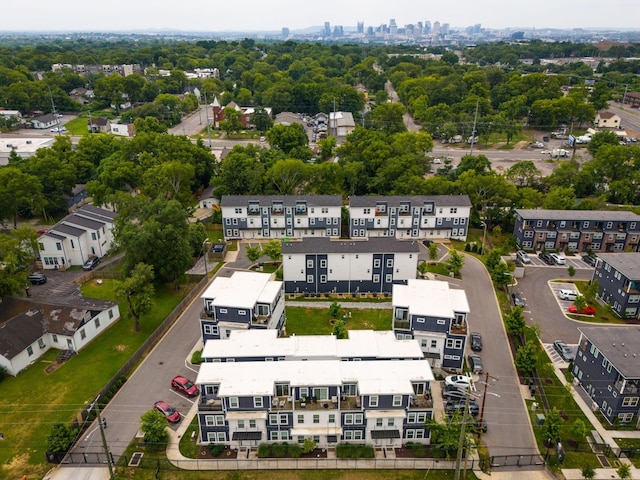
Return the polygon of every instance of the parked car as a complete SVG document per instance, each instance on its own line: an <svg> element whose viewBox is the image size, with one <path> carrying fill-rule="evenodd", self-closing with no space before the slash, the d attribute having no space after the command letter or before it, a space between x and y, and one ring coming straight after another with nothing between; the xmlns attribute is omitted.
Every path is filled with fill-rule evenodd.
<svg viewBox="0 0 640 480"><path fill-rule="evenodd" d="M443 399L447 401L461 399L466 399L467 394L469 393L454 386L448 385L443 385L441 390Z"/></svg>
<svg viewBox="0 0 640 480"><path fill-rule="evenodd" d="M595 257L588 255L586 255L582 257L582 260L589 265L593 267L596 267L598 262L598 259Z"/></svg>
<svg viewBox="0 0 640 480"><path fill-rule="evenodd" d="M476 419L473 424L473 428L476 432L483 433L487 433L488 427L486 420L482 419Z"/></svg>
<svg viewBox="0 0 640 480"><path fill-rule="evenodd" d="M554 348L565 361L569 362L574 360L575 356L573 351L568 345L561 341L557 340L553 342Z"/></svg>
<svg viewBox="0 0 640 480"><path fill-rule="evenodd" d="M42 284L46 283L47 279L47 278L44 274L40 273L33 273L27 276L27 280L32 284Z"/></svg>
<svg viewBox="0 0 640 480"><path fill-rule="evenodd" d="M531 260L527 253L521 250L518 250L516 254L516 257L524 264L531 264Z"/></svg>
<svg viewBox="0 0 640 480"><path fill-rule="evenodd" d="M595 308L591 306L587 305L582 309L579 312L575 305L570 305L568 308L569 313L587 315L594 315L595 313Z"/></svg>
<svg viewBox="0 0 640 480"><path fill-rule="evenodd" d="M542 261L549 265L553 265L554 263L554 261L548 253L542 252L537 256L542 260Z"/></svg>
<svg viewBox="0 0 640 480"><path fill-rule="evenodd" d="M434 158L433 161L434 164L440 164L443 162L438 158Z"/></svg>
<svg viewBox="0 0 640 480"><path fill-rule="evenodd" d="M466 404L466 399L462 400L458 400L450 401L445 404L445 412L448 416L458 412L463 412ZM469 400L469 412L473 417L478 416L480 412L480 408L477 402L473 400Z"/></svg>
<svg viewBox="0 0 640 480"><path fill-rule="evenodd" d="M468 389L470 388L473 382L472 378L468 376L462 375L452 375L445 377L445 385L451 385L455 386L459 388Z"/></svg>
<svg viewBox="0 0 640 480"><path fill-rule="evenodd" d="M558 293L558 297L563 300L569 300L573 301L574 300L578 297L579 293L578 292L574 290L564 289L560 289Z"/></svg>
<svg viewBox="0 0 640 480"><path fill-rule="evenodd" d="M482 349L482 337L479 333L475 332L471 332L470 334L471 344L471 349L474 351L481 351Z"/></svg>
<svg viewBox="0 0 640 480"><path fill-rule="evenodd" d="M469 366L472 372L477 374L482 373L483 369L482 361L480 356L476 354L469 354L468 356L468 360Z"/></svg>
<svg viewBox="0 0 640 480"><path fill-rule="evenodd" d="M93 270L100 260L99 257L95 256L90 258L86 261L85 262L82 267L85 271Z"/></svg>
<svg viewBox="0 0 640 480"><path fill-rule="evenodd" d="M562 255L554 253L550 253L552 254L549 254L554 263L558 265L565 265L566 263L566 258Z"/></svg>
<svg viewBox="0 0 640 480"><path fill-rule="evenodd" d="M514 306L519 306L523 307L525 306L525 302L523 297L521 297L519 293L514 292L511 294Z"/></svg>
<svg viewBox="0 0 640 480"><path fill-rule="evenodd" d="M431 240L426 239L422 241L423 245L428 248L429 247L431 246L432 242Z"/></svg>
<svg viewBox="0 0 640 480"><path fill-rule="evenodd" d="M50 130L53 133L59 133L66 132L67 130L67 128L63 126L61 127L55 127Z"/></svg>
<svg viewBox="0 0 640 480"><path fill-rule="evenodd" d="M197 396L199 392L198 388L195 384L185 377L181 376L175 376L171 382L171 387L175 390L189 397L193 397Z"/></svg>
<svg viewBox="0 0 640 480"><path fill-rule="evenodd" d="M170 423L178 423L181 419L181 414L171 406L167 403L163 401L158 401L153 405L157 410L165 416Z"/></svg>

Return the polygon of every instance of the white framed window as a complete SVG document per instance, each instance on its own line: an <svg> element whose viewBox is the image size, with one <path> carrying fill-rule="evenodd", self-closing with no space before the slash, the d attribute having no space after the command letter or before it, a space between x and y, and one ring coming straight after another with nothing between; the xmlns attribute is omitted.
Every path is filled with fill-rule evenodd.
<svg viewBox="0 0 640 480"><path fill-rule="evenodd" d="M379 397L376 395L371 395L369 398L369 406L372 407L378 407L378 405Z"/></svg>
<svg viewBox="0 0 640 480"><path fill-rule="evenodd" d="M229 408L231 408L235 409L239 408L239 402L238 397L229 397Z"/></svg>
<svg viewBox="0 0 640 480"><path fill-rule="evenodd" d="M254 406L254 408L262 408L263 406L263 397L259 396L253 398Z"/></svg>
<svg viewBox="0 0 640 480"><path fill-rule="evenodd" d="M320 283L327 283L327 275L324 275L324 274L320 276Z"/></svg>
<svg viewBox="0 0 640 480"><path fill-rule="evenodd" d="M425 323L425 318L423 317L417 317L417 319L416 319L418 323Z"/></svg>
<svg viewBox="0 0 640 480"><path fill-rule="evenodd" d="M314 282L314 278L313 275L307 275L307 283L312 283Z"/></svg>
<svg viewBox="0 0 640 480"><path fill-rule="evenodd" d="M325 259L321 259L320 262L320 268L326 268L327 266L327 260Z"/></svg>
<svg viewBox="0 0 640 480"><path fill-rule="evenodd" d="M395 407L399 407L402 406L402 395L394 395L393 397L393 401L392 405Z"/></svg>
<svg viewBox="0 0 640 480"><path fill-rule="evenodd" d="M626 397L623 399L622 406L625 407L634 407L638 405L638 397Z"/></svg>

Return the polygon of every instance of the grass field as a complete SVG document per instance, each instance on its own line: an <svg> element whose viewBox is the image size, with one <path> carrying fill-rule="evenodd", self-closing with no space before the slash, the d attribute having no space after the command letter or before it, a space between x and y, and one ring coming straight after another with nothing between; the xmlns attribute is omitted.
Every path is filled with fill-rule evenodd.
<svg viewBox="0 0 640 480"><path fill-rule="evenodd" d="M153 311L141 319L141 331L135 333L132 320L123 302L121 309L121 319L113 325L78 354L51 373L46 373L45 369L53 364L58 351L52 349L17 377L8 377L0 383L0 410L3 414L0 423L0 430L5 438L0 444L0 478L20 478L24 474L38 479L50 467L44 463L47 438L54 423L72 421L166 317L185 295L186 289L182 288L177 292L171 287L156 290ZM105 279L102 285L88 284L83 287L83 295L90 297L111 300L115 298L115 281Z"/></svg>
<svg viewBox="0 0 640 480"><path fill-rule="evenodd" d="M333 326L331 322L331 317L327 308L322 309L305 307L286 307L287 323L286 329L288 334L305 335L316 335L331 334L333 330ZM389 330L391 327L392 309L373 310L347 309L342 309L342 314L352 314L346 321L346 329L360 329Z"/></svg>

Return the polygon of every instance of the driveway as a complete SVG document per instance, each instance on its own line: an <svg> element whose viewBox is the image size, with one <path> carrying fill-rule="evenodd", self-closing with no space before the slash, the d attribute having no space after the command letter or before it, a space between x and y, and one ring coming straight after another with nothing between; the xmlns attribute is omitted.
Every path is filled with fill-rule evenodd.
<svg viewBox="0 0 640 480"><path fill-rule="evenodd" d="M466 255L463 269L461 286L466 292L470 306L469 325L470 331L479 332L483 338L483 349L480 353L485 371L498 380L490 379L485 400L484 416L488 424L488 431L482 437L489 449L491 455L507 455L532 454L538 451L531 427L527 410L520 392L520 387L503 324L501 314L489 275L481 261L470 255ZM479 404L482 400L485 383L481 381L476 383Z"/></svg>

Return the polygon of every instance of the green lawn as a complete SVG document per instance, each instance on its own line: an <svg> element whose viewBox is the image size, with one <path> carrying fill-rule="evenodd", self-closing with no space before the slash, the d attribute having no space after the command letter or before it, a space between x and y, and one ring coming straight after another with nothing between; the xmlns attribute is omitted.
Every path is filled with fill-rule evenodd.
<svg viewBox="0 0 640 480"><path fill-rule="evenodd" d="M66 123L65 126L70 134L76 136L83 136L89 134L88 127L88 117L76 117L76 118Z"/></svg>
<svg viewBox="0 0 640 480"><path fill-rule="evenodd" d="M50 374L44 370L55 363L56 350L51 350L17 377L8 377L0 383L0 411L5 412L0 423L0 430L4 435L0 450L0 478L19 478L25 473L31 476L41 475L50 467L44 463L45 458L46 440L54 423L72 421L157 327L184 296L186 288L175 291L172 287L160 289L156 293L153 311L141 319L141 332L134 332L133 323L124 304L121 307L121 319L77 355ZM104 280L102 285L87 285L82 289L85 296L104 299L114 299L114 281Z"/></svg>
<svg viewBox="0 0 640 480"><path fill-rule="evenodd" d="M333 330L333 326L330 322L331 318L327 308L286 307L286 312L287 320L286 329L288 334L305 335L318 335L331 334ZM351 317L346 319L346 328L354 330L362 329L385 330L391 329L392 309L376 310L342 309L342 314L351 314Z"/></svg>
<svg viewBox="0 0 640 480"><path fill-rule="evenodd" d="M599 302L595 301L589 304L595 308L595 313L593 316L575 315L568 314L568 317L587 322L618 324L625 324L625 321L613 313L609 307L601 305ZM579 292L584 292L588 287L588 281L581 281L577 280L573 282Z"/></svg>

